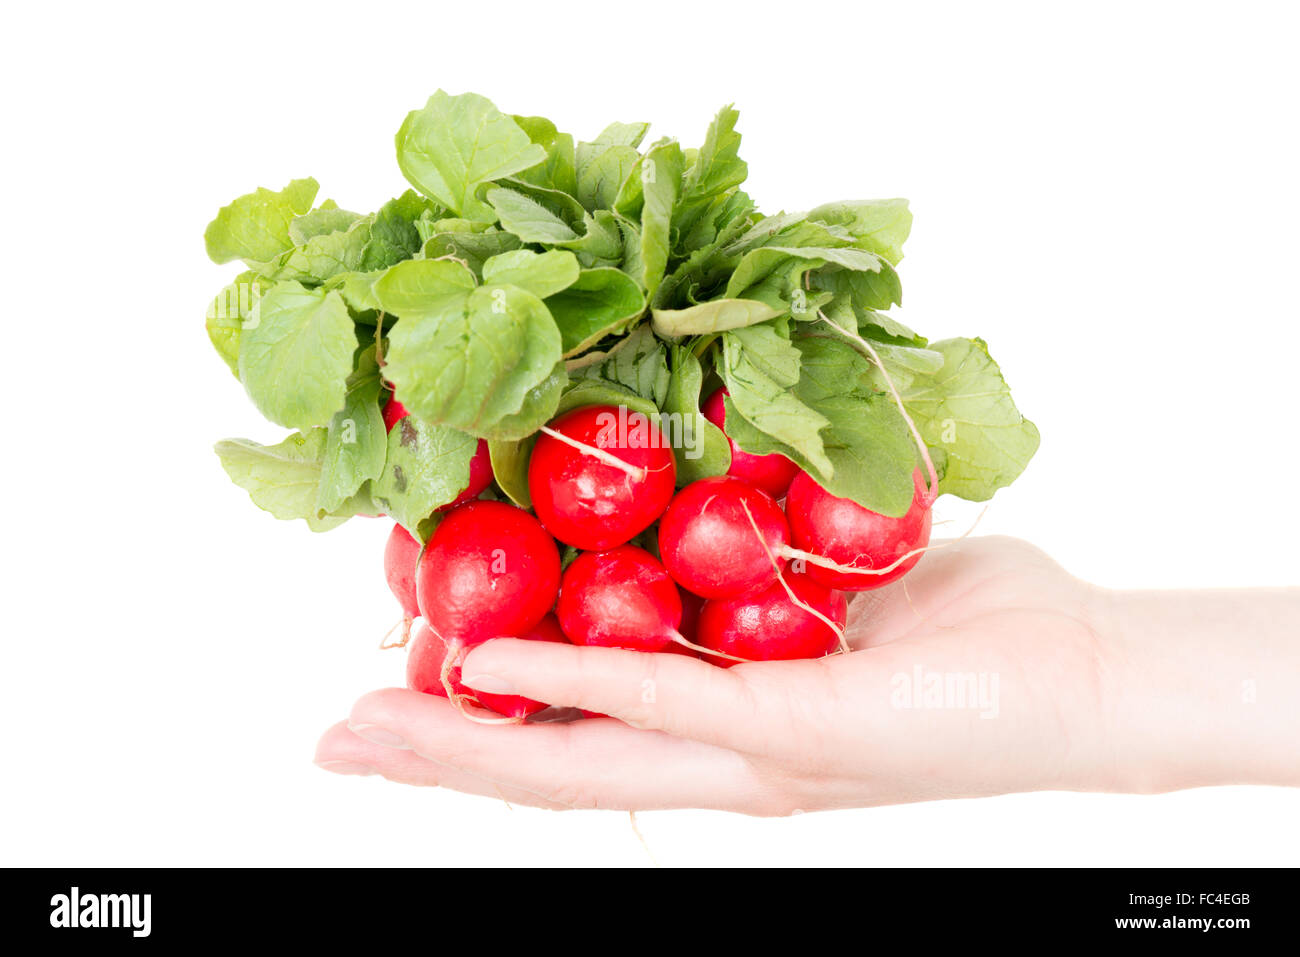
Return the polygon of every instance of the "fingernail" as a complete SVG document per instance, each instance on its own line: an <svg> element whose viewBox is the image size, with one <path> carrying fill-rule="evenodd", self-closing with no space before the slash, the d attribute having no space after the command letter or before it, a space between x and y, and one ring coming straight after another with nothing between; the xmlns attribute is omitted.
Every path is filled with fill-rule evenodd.
<svg viewBox="0 0 1300 957"><path fill-rule="evenodd" d="M362 764L340 760L315 761L318 767L336 774L363 776L372 775L376 773L374 769Z"/></svg>
<svg viewBox="0 0 1300 957"><path fill-rule="evenodd" d="M349 724L349 730L360 737L374 744L395 749L409 749L403 738L384 728L371 724Z"/></svg>
<svg viewBox="0 0 1300 957"><path fill-rule="evenodd" d="M476 690L491 694L517 694L515 687L510 683L496 676L483 674L462 677L463 683Z"/></svg>

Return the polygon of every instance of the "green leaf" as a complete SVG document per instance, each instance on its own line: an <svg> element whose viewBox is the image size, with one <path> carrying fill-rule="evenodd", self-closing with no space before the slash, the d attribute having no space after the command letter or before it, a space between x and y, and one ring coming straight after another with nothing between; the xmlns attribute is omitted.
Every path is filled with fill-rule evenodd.
<svg viewBox="0 0 1300 957"><path fill-rule="evenodd" d="M486 198L500 220L502 227L526 243L545 243L550 244L571 242L579 239L581 235L559 216L534 199L513 189L497 187L486 190Z"/></svg>
<svg viewBox="0 0 1300 957"><path fill-rule="evenodd" d="M561 333L563 353L566 358L581 353L606 336L620 333L645 310L645 299L637 283L618 269L604 267L581 271L576 281L560 292L547 297L546 303Z"/></svg>
<svg viewBox="0 0 1300 957"><path fill-rule="evenodd" d="M906 425L890 397L870 390L868 362L842 341L821 337L807 337L795 341L801 355L799 381L792 394L826 422L819 434L829 471L799 448L791 445L756 427L743 417L730 396L725 399L728 435L744 450L754 454L782 453L808 472L832 494L850 499L878 513L898 517L907 511L913 496L912 474L918 460L916 450Z"/></svg>
<svg viewBox="0 0 1300 957"><path fill-rule="evenodd" d="M223 468L234 483L248 492L255 505L281 520L304 519L313 531L324 531L341 524L347 517L322 516L317 509L317 495L321 472L321 461L326 440L325 429L314 429L306 433L295 433L277 445L267 446L244 439L223 440L214 447Z"/></svg>
<svg viewBox="0 0 1300 957"><path fill-rule="evenodd" d="M241 274L212 300L205 315L205 326L211 342L237 379L239 375L238 361L241 332L246 324L255 325L260 318L260 298L271 285L250 270Z"/></svg>
<svg viewBox="0 0 1300 957"><path fill-rule="evenodd" d="M485 284L515 285L542 299L555 296L574 284L580 276L580 268L577 259L571 252L556 250L540 253L522 249L494 256L483 264L482 274Z"/></svg>
<svg viewBox="0 0 1300 957"><path fill-rule="evenodd" d="M431 96L424 108L409 114L396 136L398 164L404 176L417 189L463 218L490 223L496 217L490 208L475 196L480 186L533 167L546 159L546 150L531 140L513 119L499 112L489 100L476 94L449 95L440 90Z"/></svg>
<svg viewBox="0 0 1300 957"><path fill-rule="evenodd" d="M639 396L653 403L656 410L662 407L667 398L671 377L667 364L667 354L664 345L656 338L648 327L643 325L634 330L620 346L602 363L584 368L575 376L588 379L597 378L624 386Z"/></svg>
<svg viewBox="0 0 1300 957"><path fill-rule="evenodd" d="M413 414L399 420L387 437L386 459L381 476L373 483L372 497L378 506L415 536L419 533L419 525L437 508L453 501L469 484L471 462L479 444L476 438L456 429L422 421Z"/></svg>
<svg viewBox="0 0 1300 957"><path fill-rule="evenodd" d="M500 488L513 503L524 509L532 509L527 474L529 461L538 436L534 434L518 439L489 441L489 453L495 480Z"/></svg>
<svg viewBox="0 0 1300 957"><path fill-rule="evenodd" d="M591 212L612 207L623 184L642 158L635 146L625 142L602 141L599 137L594 143L577 143L576 151L577 173L577 191L575 195L584 208ZM606 133L615 128L625 124L615 124Z"/></svg>
<svg viewBox="0 0 1300 957"><path fill-rule="evenodd" d="M705 335L754 325L781 315L781 311L763 302L746 299L716 299L683 309L653 309L652 313L654 330L661 336L670 337Z"/></svg>
<svg viewBox="0 0 1300 957"><path fill-rule="evenodd" d="M901 303L902 296L901 283L893 267L881 259L879 272L852 270L834 265L829 265L810 274L810 283L813 290L830 292L836 299L842 299L850 303L855 312L862 313L887 310L893 305Z"/></svg>
<svg viewBox="0 0 1300 957"><path fill-rule="evenodd" d="M896 267L903 255L902 247L909 235L912 224L912 216L906 199L837 202L817 207L807 214L810 219L845 228L855 238L857 247L875 253Z"/></svg>
<svg viewBox="0 0 1300 957"><path fill-rule="evenodd" d="M319 207L292 220L289 227L289 238L294 245L301 245L314 237L340 231L346 231L363 217L359 214L338 208L331 200Z"/></svg>
<svg viewBox="0 0 1300 957"><path fill-rule="evenodd" d="M531 435L554 416L564 390L569 383L569 377L563 361L557 363L545 380L528 391L518 411L499 420L490 432L493 438L503 440L512 440Z"/></svg>
<svg viewBox="0 0 1300 957"><path fill-rule="evenodd" d="M369 241L364 250L360 270L371 271L386 268L413 257L420 251L424 242L415 223L423 216L437 214L438 208L431 202L411 189L402 195L385 203L375 215L370 231Z"/></svg>
<svg viewBox="0 0 1300 957"><path fill-rule="evenodd" d="M260 270L273 280L291 280L310 285L316 285L362 268L364 253L371 240L371 219L359 219L346 230L315 234Z"/></svg>
<svg viewBox="0 0 1300 957"><path fill-rule="evenodd" d="M642 396L626 386L600 378L582 378L574 381L564 394L556 412L557 416L574 409L595 405L623 406L652 418L658 415L659 409L653 401Z"/></svg>
<svg viewBox="0 0 1300 957"><path fill-rule="evenodd" d="M695 155L685 174L681 201L674 215L674 229L680 234L693 231L720 197L739 186L747 176L747 164L737 156L742 137L734 129L738 114L730 105L722 109L711 123L704 143ZM687 249L698 248L699 237L685 242Z"/></svg>
<svg viewBox="0 0 1300 957"><path fill-rule="evenodd" d="M391 267L371 284L371 294L380 309L393 315L401 317L422 315L434 312L441 308L444 301L450 299L459 300L476 286L476 279L468 269L459 263L449 260L416 259L403 262Z"/></svg>
<svg viewBox="0 0 1300 957"><path fill-rule="evenodd" d="M627 123L615 122L608 125L595 139L591 145L619 146L637 148L643 140L651 124L644 122Z"/></svg>
<svg viewBox="0 0 1300 957"><path fill-rule="evenodd" d="M517 177L534 185L575 195L577 190L575 146L572 135L558 131L552 122L542 117L526 117L517 115L512 118L534 143L542 147L546 153L546 158L542 163L520 172Z"/></svg>
<svg viewBox="0 0 1300 957"><path fill-rule="evenodd" d="M933 374L916 373L903 393L903 401L927 444L943 450L947 465L939 487L941 493L950 493L972 501L985 501L1020 475L1039 446L1039 431L1017 410L1000 370L989 354L985 341L978 339L945 339L928 347L944 357L943 367Z"/></svg>
<svg viewBox="0 0 1300 957"><path fill-rule="evenodd" d="M522 245L517 236L501 230L491 229L483 231L448 230L432 234L425 242L420 255L428 260L453 259L463 262L468 269L479 272L487 259L518 248Z"/></svg>
<svg viewBox="0 0 1300 957"><path fill-rule="evenodd" d="M740 185L747 178L747 164L737 156L742 137L734 130L739 113L729 104L720 110L710 125L705 141L686 176L683 194L688 201L714 197Z"/></svg>
<svg viewBox="0 0 1300 957"><path fill-rule="evenodd" d="M313 178L292 180L282 191L276 192L262 188L240 197L221 210L205 230L205 243L208 255L216 264L241 260L250 265L271 261L294 245L289 231L294 218L310 211L319 186Z"/></svg>
<svg viewBox="0 0 1300 957"><path fill-rule="evenodd" d="M322 470L317 501L317 508L324 513L336 512L369 481L378 478L384 468L387 446L385 428L379 402L382 387L375 346L371 345L361 352L356 370L348 380L344 407L331 419L322 458Z"/></svg>
<svg viewBox="0 0 1300 957"><path fill-rule="evenodd" d="M676 460L676 483L680 488L698 479L725 474L732 463L729 444L724 433L700 413L700 394L704 377L700 362L687 348L677 346L672 348L672 376L663 410L671 418L663 424L665 432L674 440L674 453Z"/></svg>
<svg viewBox="0 0 1300 957"><path fill-rule="evenodd" d="M644 204L641 211L641 239L640 244L641 274L639 278L648 298L652 298L666 271L672 248L672 235L671 226L674 209L679 197L684 159L680 145L672 140L656 145L648 151L640 167Z"/></svg>
<svg viewBox="0 0 1300 957"><path fill-rule="evenodd" d="M723 336L723 365L720 372L730 394L726 402L729 410L734 406L738 414L757 430L796 452L820 474L831 477L834 467L826 455L820 430L829 424L829 420L800 400L792 389L799 379L800 352L787 341L784 349L772 340L779 339L767 326L726 332ZM733 420L728 416L728 430L736 441L749 451L733 430Z"/></svg>
<svg viewBox="0 0 1300 957"><path fill-rule="evenodd" d="M254 404L271 421L290 428L303 429L325 425L344 404L347 379L352 370L357 342L354 323L338 291L308 290L295 281L276 284L261 299L257 323L246 322L241 335L239 361L240 378Z"/></svg>
<svg viewBox="0 0 1300 957"><path fill-rule="evenodd" d="M409 410L430 422L455 427L482 437L496 437L495 428L502 420L519 412L530 391L546 382L561 359L560 334L546 306L534 295L515 286L485 286L457 295L435 295L416 311L397 312L402 317L391 332L385 372ZM375 285L380 292L385 279Z"/></svg>

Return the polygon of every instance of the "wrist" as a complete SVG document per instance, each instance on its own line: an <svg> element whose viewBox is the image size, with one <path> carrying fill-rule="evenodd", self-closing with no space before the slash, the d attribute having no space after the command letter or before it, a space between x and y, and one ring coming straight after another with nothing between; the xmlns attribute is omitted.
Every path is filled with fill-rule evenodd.
<svg viewBox="0 0 1300 957"><path fill-rule="evenodd" d="M1245 784L1300 785L1300 648L1295 641L1295 622L1300 619L1300 590L1264 589L1247 591L1153 592L1098 592L1096 597L1104 688L1099 732L1103 742L1098 778L1105 790L1146 793L1212 785Z"/></svg>

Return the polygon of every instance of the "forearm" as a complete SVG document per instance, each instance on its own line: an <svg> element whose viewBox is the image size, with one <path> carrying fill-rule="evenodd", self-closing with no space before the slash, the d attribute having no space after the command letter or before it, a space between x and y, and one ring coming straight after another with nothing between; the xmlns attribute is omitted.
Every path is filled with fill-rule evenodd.
<svg viewBox="0 0 1300 957"><path fill-rule="evenodd" d="M1110 592L1101 599L1104 607L1104 736L1110 743L1102 760L1116 790L1146 792L1222 784L1265 784L1300 786L1300 588L1177 592Z"/></svg>

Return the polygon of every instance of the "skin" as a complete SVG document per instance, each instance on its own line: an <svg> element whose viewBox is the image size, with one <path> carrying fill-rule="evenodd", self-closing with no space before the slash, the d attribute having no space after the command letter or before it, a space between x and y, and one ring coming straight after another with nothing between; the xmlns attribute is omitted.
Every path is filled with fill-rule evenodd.
<svg viewBox="0 0 1300 957"><path fill-rule="evenodd" d="M1300 737L1300 589L1112 593L1075 579L1039 551L1011 538L969 539L931 552L905 580L856 597L850 605L848 633L855 652L814 661L756 663L721 669L687 657L502 639L471 650L464 667L466 684L497 692L507 691L617 717L491 728L467 722L443 699L399 689L374 691L357 701L348 720L329 729L318 744L316 763L337 773L378 774L401 783L445 787L545 808L649 809L696 807L765 815L1049 789L1149 793L1208 785L1245 783L1300 786L1296 742ZM926 672L998 674L996 717L982 718L980 709L899 707L897 677L920 667Z"/></svg>

